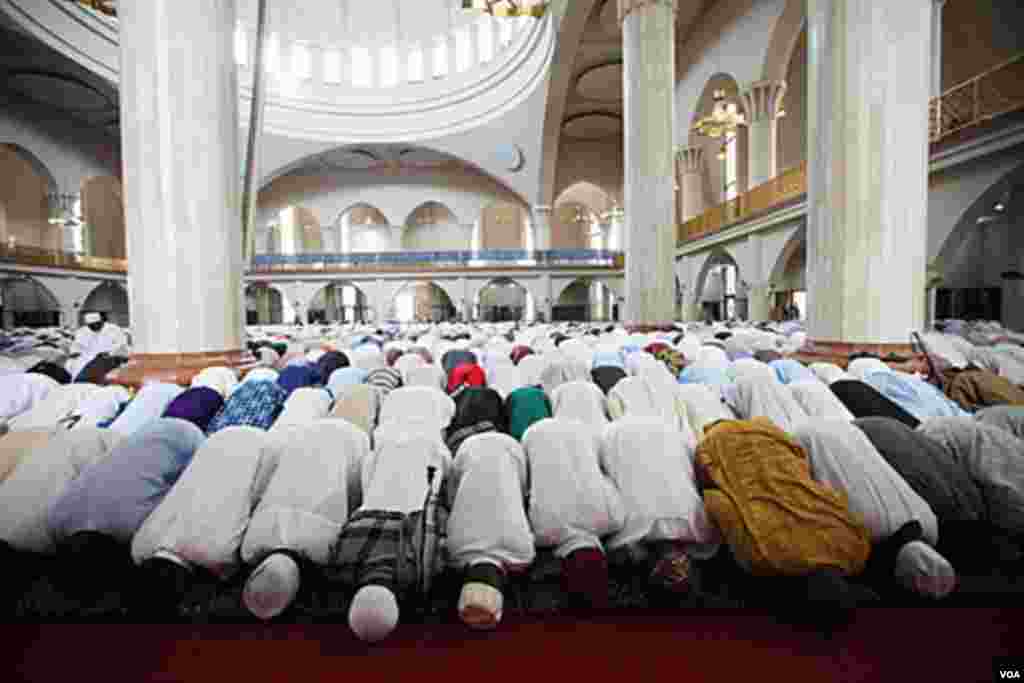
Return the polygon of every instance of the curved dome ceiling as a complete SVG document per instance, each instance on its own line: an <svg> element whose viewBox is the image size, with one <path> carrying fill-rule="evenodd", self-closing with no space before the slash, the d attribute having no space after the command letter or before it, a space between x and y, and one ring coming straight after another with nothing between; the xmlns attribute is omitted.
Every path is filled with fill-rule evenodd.
<svg viewBox="0 0 1024 683"><path fill-rule="evenodd" d="M81 81L62 74L34 71L8 72L6 80L8 87L33 100L65 111L84 112L103 112L118 108L115 104L99 91Z"/></svg>
<svg viewBox="0 0 1024 683"><path fill-rule="evenodd" d="M623 64L619 62L612 62L592 67L583 72L578 78L576 84L577 94L586 99L606 103L617 103L623 100Z"/></svg>
<svg viewBox="0 0 1024 683"><path fill-rule="evenodd" d="M589 112L574 116L566 120L563 125L563 133L568 137L579 140L598 140L613 137L621 136L623 129L622 119L618 115L604 112Z"/></svg>

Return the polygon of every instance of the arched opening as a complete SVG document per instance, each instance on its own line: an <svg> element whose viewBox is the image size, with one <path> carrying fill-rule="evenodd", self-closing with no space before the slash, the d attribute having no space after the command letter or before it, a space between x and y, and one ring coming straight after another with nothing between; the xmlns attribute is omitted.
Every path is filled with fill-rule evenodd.
<svg viewBox="0 0 1024 683"><path fill-rule="evenodd" d="M588 182L583 181L573 184L561 193L555 203L552 225L552 248L585 248L617 250L622 248L622 222L617 213L612 211L616 206L610 194L598 186Z"/></svg>
<svg viewBox="0 0 1024 683"><path fill-rule="evenodd" d="M560 294L556 304L552 309L552 315L553 321L605 321L618 319L618 306L614 292L605 283L587 278L580 278L569 284Z"/></svg>
<svg viewBox="0 0 1024 683"><path fill-rule="evenodd" d="M472 230L470 226L460 225L456 216L449 208L440 202L428 201L415 208L406 220L402 233L402 249L408 251L452 251L467 250L471 248Z"/></svg>
<svg viewBox="0 0 1024 683"><path fill-rule="evenodd" d="M933 306L935 319L953 318L971 320L991 320L1000 322L1009 329L1024 331L1024 164L1007 174L978 197L961 217L941 248L935 264L937 289Z"/></svg>
<svg viewBox="0 0 1024 683"><path fill-rule="evenodd" d="M55 327L60 325L61 308L58 300L49 289L37 281L26 276L4 278L0 283L0 317L4 329L23 327Z"/></svg>
<svg viewBox="0 0 1024 683"><path fill-rule="evenodd" d="M308 304L307 311L307 322L311 324L318 323L361 323L368 322L371 316L366 294L356 285L347 281L337 281L329 284L318 291Z"/></svg>
<svg viewBox="0 0 1024 683"><path fill-rule="evenodd" d="M789 61L786 78L787 87L785 95L785 107L786 115L778 120L778 138L777 142L778 168L780 172L799 166L807 157L807 62L808 34L805 27L800 33Z"/></svg>
<svg viewBox="0 0 1024 683"><path fill-rule="evenodd" d="M383 252L394 251L392 232L388 219L380 210L370 204L360 203L348 208L340 215L337 224L339 228L340 245L339 252L346 253Z"/></svg>
<svg viewBox="0 0 1024 683"><path fill-rule="evenodd" d="M98 312L103 314L106 320L122 327L128 327L130 323L130 311L128 295L123 285L112 281L105 281L92 290L80 307L78 325L84 324L84 314L90 312Z"/></svg>
<svg viewBox="0 0 1024 683"><path fill-rule="evenodd" d="M248 285L245 290L246 312L246 325L279 325L284 323L284 304L282 295L276 288L262 283Z"/></svg>
<svg viewBox="0 0 1024 683"><path fill-rule="evenodd" d="M496 278L479 290L475 304L475 319L489 322L528 321L535 319L535 303L531 294L525 287L509 278Z"/></svg>
<svg viewBox="0 0 1024 683"><path fill-rule="evenodd" d="M56 184L46 167L33 155L22 147L10 144L0 144L0 177L4 178L0 191L0 244L13 249L19 246L59 249L63 246L61 232L58 226L49 223L48 194L57 191Z"/></svg>
<svg viewBox="0 0 1024 683"><path fill-rule="evenodd" d="M413 322L442 322L454 319L456 315L456 310L451 299L445 290L433 282L409 282L396 293L392 301L389 319L404 323Z"/></svg>
<svg viewBox="0 0 1024 683"><path fill-rule="evenodd" d="M269 227L268 253L291 255L309 253L322 253L335 245L326 245L325 234L315 213L310 209L299 206L289 206L278 212L276 219Z"/></svg>
<svg viewBox="0 0 1024 683"><path fill-rule="evenodd" d="M738 266L732 256L724 251L719 251L709 258L704 267L698 283L696 295L701 315L705 320L722 321L738 317L740 312L737 307L737 288L739 281L739 273Z"/></svg>
<svg viewBox="0 0 1024 683"><path fill-rule="evenodd" d="M716 93L724 93L724 106L741 108L739 101L739 86L731 75L719 73L709 79L699 99L690 126L689 145L703 149L705 161L705 205L712 206L724 203L746 189L746 175L747 139L745 127L740 127L736 132L716 138L701 135L691 128L700 119L711 114L714 110Z"/></svg>
<svg viewBox="0 0 1024 683"><path fill-rule="evenodd" d="M472 251L495 249L531 249L533 240L529 234L529 214L523 207L509 202L501 201L490 204L483 209L471 242Z"/></svg>
<svg viewBox="0 0 1024 683"><path fill-rule="evenodd" d="M806 320L807 312L806 272L807 254L805 232L801 231L791 242L780 257L781 267L777 278L773 278L771 284L774 289L772 320Z"/></svg>
<svg viewBox="0 0 1024 683"><path fill-rule="evenodd" d="M94 256L108 258L126 258L126 238L122 186L117 178L110 176L88 178L82 184L81 189L82 235L81 239L85 252Z"/></svg>

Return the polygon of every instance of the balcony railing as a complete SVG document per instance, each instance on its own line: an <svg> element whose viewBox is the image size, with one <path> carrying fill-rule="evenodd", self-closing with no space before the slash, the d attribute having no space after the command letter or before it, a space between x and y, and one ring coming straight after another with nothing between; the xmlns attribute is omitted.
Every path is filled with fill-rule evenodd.
<svg viewBox="0 0 1024 683"><path fill-rule="evenodd" d="M89 256L72 252L42 248L33 246L0 244L0 263L14 263L20 265L39 266L121 274L127 274L127 260L121 259Z"/></svg>
<svg viewBox="0 0 1024 683"><path fill-rule="evenodd" d="M711 208L700 215L678 226L677 240L679 244L716 233L729 226L769 212L793 201L806 194L807 180L806 162L802 162L799 167L789 170L774 178L729 201Z"/></svg>
<svg viewBox="0 0 1024 683"><path fill-rule="evenodd" d="M932 99L929 105L929 141L934 144L960 131L1012 112L1024 109L1024 52L1014 58L959 85ZM677 241L680 244L716 233L728 227L782 207L807 193L807 176L806 161L799 166L729 201L711 208L700 215L678 226Z"/></svg>
<svg viewBox="0 0 1024 683"><path fill-rule="evenodd" d="M315 253L288 255L261 254L253 257L251 272L262 273L320 271L331 272L427 271L450 269L490 269L513 268L588 267L621 268L624 262L623 253L616 251L585 249L562 249L535 251L514 249L502 250L493 249L476 251L460 250L346 253Z"/></svg>
<svg viewBox="0 0 1024 683"><path fill-rule="evenodd" d="M933 144L961 130L983 123L992 119L1024 108L1024 52L1015 57L946 91L931 101L929 107L929 139Z"/></svg>

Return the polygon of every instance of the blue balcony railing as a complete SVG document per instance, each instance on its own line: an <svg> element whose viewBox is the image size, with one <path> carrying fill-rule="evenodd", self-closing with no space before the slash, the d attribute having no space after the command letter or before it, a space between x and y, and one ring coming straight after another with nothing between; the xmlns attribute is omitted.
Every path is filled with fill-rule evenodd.
<svg viewBox="0 0 1024 683"><path fill-rule="evenodd" d="M258 254L253 257L252 271L271 272L281 270L323 270L428 269L452 267L464 268L469 267L491 268L509 265L521 265L538 267L588 265L610 267L622 267L622 251L587 249L559 249L539 251L532 251L517 249L488 249L474 252L467 250L341 253Z"/></svg>

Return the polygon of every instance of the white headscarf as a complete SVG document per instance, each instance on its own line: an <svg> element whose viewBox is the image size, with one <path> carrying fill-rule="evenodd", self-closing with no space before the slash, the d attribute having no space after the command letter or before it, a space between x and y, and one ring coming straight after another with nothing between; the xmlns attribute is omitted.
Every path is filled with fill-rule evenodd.
<svg viewBox="0 0 1024 683"><path fill-rule="evenodd" d="M269 447L271 437L263 430L247 426L232 426L216 432L200 446L188 467L171 490L145 521L132 540L132 556L137 565L159 553L171 556L186 566L200 566L223 579L229 578L238 569L239 550L253 509L265 490L277 466L277 451Z"/></svg>
<svg viewBox="0 0 1024 683"><path fill-rule="evenodd" d="M836 365L831 363L822 363L812 363L809 367L812 372L825 384L830 384L836 381L854 379L854 377Z"/></svg>
<svg viewBox="0 0 1024 683"><path fill-rule="evenodd" d="M887 372L891 371L888 365L876 358L865 357L855 359L848 364L847 372L856 379L862 381L870 374L877 371L883 371Z"/></svg>
<svg viewBox="0 0 1024 683"><path fill-rule="evenodd" d="M431 436L415 431L402 431L393 429L384 432L378 431L375 436L374 452L364 461L362 470L363 510L386 510L406 514L422 509L427 491L427 477L428 467L437 468L431 489L437 492L450 467L451 455L439 435Z"/></svg>
<svg viewBox="0 0 1024 683"><path fill-rule="evenodd" d="M618 491L613 483L601 472L598 460L599 440L589 433L580 430L577 422L552 418L533 423L523 436L522 442L530 468L530 505L528 514L538 547L554 547L556 556L562 559L578 549L601 547L600 538L621 530L625 521L625 511Z"/></svg>
<svg viewBox="0 0 1024 683"><path fill-rule="evenodd" d="M678 384L672 380L667 370L662 367L663 377L656 372L636 377L627 377L616 383L608 393L607 406L608 413L612 420L617 420L627 415L637 417L647 416L659 418L682 436L686 447L692 449L696 447L697 437L691 426L687 408L678 391Z"/></svg>
<svg viewBox="0 0 1024 683"><path fill-rule="evenodd" d="M619 491L626 513L624 527L608 541L608 548L636 545L643 541L675 540L703 546L701 555L706 558L713 555L721 541L719 532L706 513L701 496L695 485L691 450L680 446L681 435L659 419L646 417L626 417L609 425L605 431L600 451L601 464Z"/></svg>
<svg viewBox="0 0 1024 683"><path fill-rule="evenodd" d="M33 450L0 486L0 507L4 512L0 516L0 539L21 551L50 554L56 551L56 542L50 531L47 516L50 505L59 497L69 483L78 477L83 470L106 457L123 436L108 429L83 428L68 432L57 433L42 447Z"/></svg>
<svg viewBox="0 0 1024 683"><path fill-rule="evenodd" d="M58 422L76 412L82 404L100 389L97 385L81 383L57 386L42 400L35 404L33 408L9 420L9 427L11 431L43 429L54 430L59 428Z"/></svg>
<svg viewBox="0 0 1024 683"><path fill-rule="evenodd" d="M79 417L78 421L73 425L71 429L85 429L97 427L101 423L110 421L117 415L121 405L131 400L131 395L125 387L111 385L99 388L80 403L75 414Z"/></svg>
<svg viewBox="0 0 1024 683"><path fill-rule="evenodd" d="M770 380L747 377L741 377L733 384L722 387L723 395L740 418L746 420L761 416L768 418L783 431L791 433L795 426L808 419L807 414L794 399L788 386L783 385L774 378Z"/></svg>
<svg viewBox="0 0 1024 683"><path fill-rule="evenodd" d="M451 512L448 522L448 552L452 566L462 568L485 560L505 569L521 569L531 564L535 556L535 540L525 513L524 498L528 476L525 452L517 441L504 433L490 432L471 436L463 442L457 452L448 481Z"/></svg>
<svg viewBox="0 0 1024 683"><path fill-rule="evenodd" d="M720 420L731 420L736 419L736 414L723 400L719 389L700 384L679 384L676 390L681 401L685 404L691 428L698 441L703 438L704 430L708 425Z"/></svg>
<svg viewBox="0 0 1024 683"><path fill-rule="evenodd" d="M807 451L813 478L831 485L847 495L851 511L863 519L875 542L883 540L896 533L903 525L915 520L921 523L926 541L934 546L938 539L938 522L931 508L888 463L878 452L863 431L848 421L831 419L804 423L798 426L793 434L795 440Z"/></svg>
<svg viewBox="0 0 1024 683"><path fill-rule="evenodd" d="M22 373L0 376L0 419L10 419L28 411L44 399L50 393L61 385L49 376L37 373Z"/></svg>
<svg viewBox="0 0 1024 683"><path fill-rule="evenodd" d="M424 364L409 368L403 375L404 384L408 387L416 386L436 388L442 391L446 386L446 377L443 369L438 366L433 364L429 365Z"/></svg>
<svg viewBox="0 0 1024 683"><path fill-rule="evenodd" d="M793 398L808 415L813 418L838 419L849 421L855 420L853 415L828 387L825 383L815 380L808 380L789 384L788 387Z"/></svg>
<svg viewBox="0 0 1024 683"><path fill-rule="evenodd" d="M606 399L602 391L593 382L574 381L560 385L553 393L550 400L554 417L571 420L576 420L601 431L608 422Z"/></svg>
<svg viewBox="0 0 1024 683"><path fill-rule="evenodd" d="M370 453L369 438L363 431L343 420L320 420L301 426L293 425L272 430L267 448L276 452L277 466L249 521L241 547L241 555L244 562L252 566L271 553L283 549L291 550L319 565L327 564L331 544L335 542L349 514L361 502L360 477L362 463Z"/></svg>
<svg viewBox="0 0 1024 683"><path fill-rule="evenodd" d="M523 384L525 386L533 386L540 385L542 376L549 363L550 358L545 355L539 355L535 353L526 356L521 359L517 365L521 373Z"/></svg>
<svg viewBox="0 0 1024 683"><path fill-rule="evenodd" d="M326 417L331 406L332 400L330 393L325 389L316 387L302 387L293 391L284 404L282 411L273 424L271 430L298 425L307 425Z"/></svg>
<svg viewBox="0 0 1024 683"><path fill-rule="evenodd" d="M388 393L382 402L378 422L378 431L400 431L405 432L419 430L431 436L440 436L441 432L448 426L455 414L455 402L441 390L430 387L400 387Z"/></svg>

